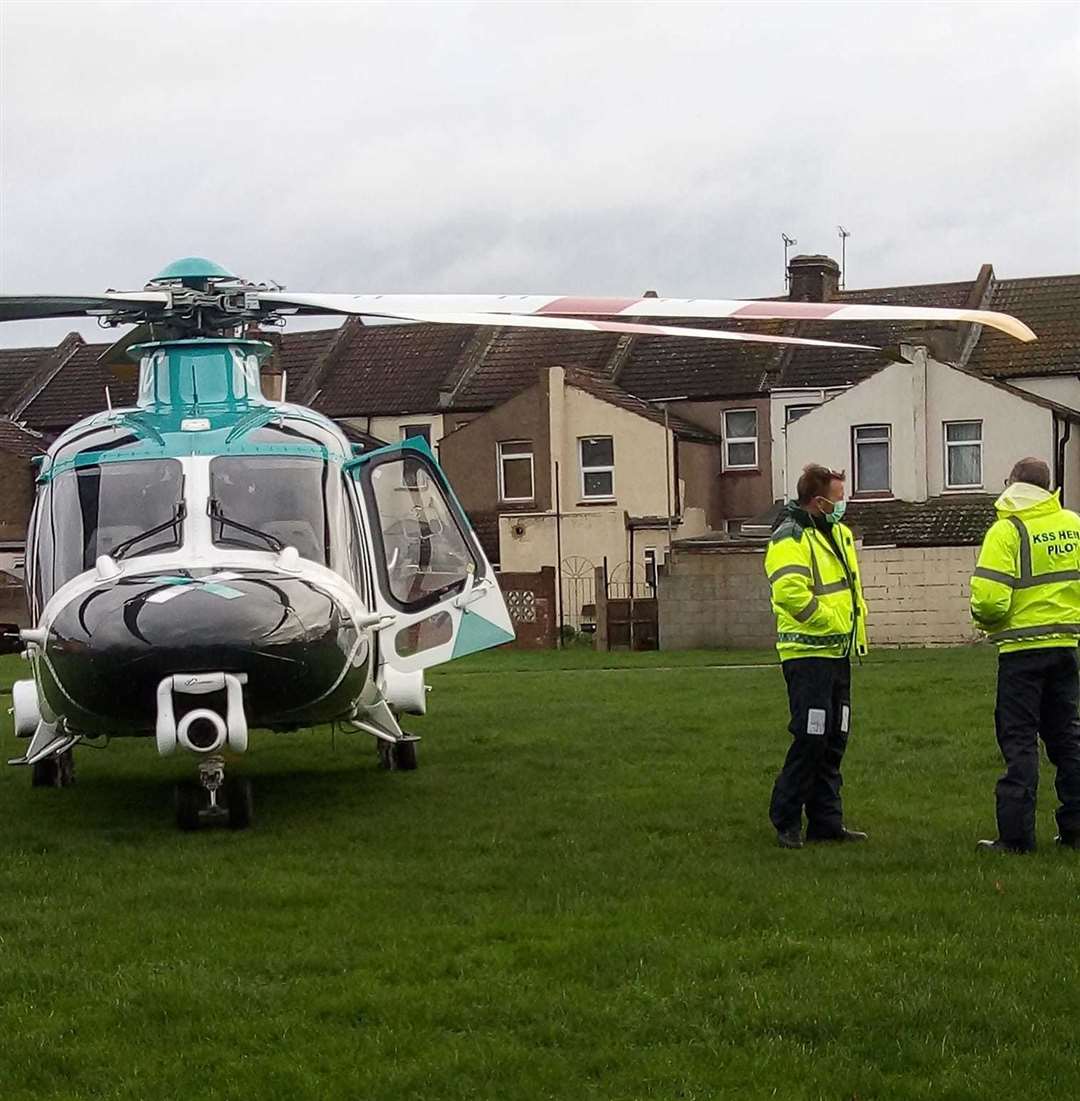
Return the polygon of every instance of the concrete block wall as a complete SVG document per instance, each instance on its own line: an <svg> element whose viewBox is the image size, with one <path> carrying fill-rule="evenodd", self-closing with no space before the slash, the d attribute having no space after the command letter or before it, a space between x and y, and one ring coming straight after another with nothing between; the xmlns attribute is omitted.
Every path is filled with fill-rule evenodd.
<svg viewBox="0 0 1080 1101"><path fill-rule="evenodd" d="M660 648L683 649L702 647L754 648L774 645L775 627L763 565L763 548L721 550L711 549L699 551L679 550L660 573L658 588ZM977 547L937 548L866 548L859 553L865 595L869 608L868 631L871 646L923 646L961 644L977 637L968 611L969 583L977 555Z"/></svg>

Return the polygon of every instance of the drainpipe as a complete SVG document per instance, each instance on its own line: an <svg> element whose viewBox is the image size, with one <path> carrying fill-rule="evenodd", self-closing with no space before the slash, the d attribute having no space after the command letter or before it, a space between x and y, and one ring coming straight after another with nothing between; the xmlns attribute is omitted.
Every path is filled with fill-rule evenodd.
<svg viewBox="0 0 1080 1101"><path fill-rule="evenodd" d="M1055 459L1055 482L1061 493L1062 504L1064 505L1065 491L1066 449L1071 433L1071 420L1062 418L1055 414L1054 420L1055 436L1057 440ZM1064 422L1063 431L1059 434L1059 426Z"/></svg>

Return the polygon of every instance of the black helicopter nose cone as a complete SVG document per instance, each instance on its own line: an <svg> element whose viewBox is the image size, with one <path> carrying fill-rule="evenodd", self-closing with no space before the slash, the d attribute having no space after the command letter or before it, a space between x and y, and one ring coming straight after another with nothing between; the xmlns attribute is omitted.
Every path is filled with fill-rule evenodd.
<svg viewBox="0 0 1080 1101"><path fill-rule="evenodd" d="M270 717L292 712L330 694L346 673L366 664L366 648L347 614L333 597L303 578L266 571L185 571L172 575L136 575L100 585L67 605L54 620L46 648L47 663L57 687L89 713L121 714L130 721L147 714L153 719L156 687L163 677L180 672L224 671L247 674L246 697L253 712Z"/></svg>

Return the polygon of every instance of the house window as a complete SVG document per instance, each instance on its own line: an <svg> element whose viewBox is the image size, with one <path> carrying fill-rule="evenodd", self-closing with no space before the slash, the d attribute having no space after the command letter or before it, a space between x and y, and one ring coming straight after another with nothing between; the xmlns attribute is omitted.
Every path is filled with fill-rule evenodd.
<svg viewBox="0 0 1080 1101"><path fill-rule="evenodd" d="M855 493L889 494L891 490L890 471L890 425L869 425L854 428Z"/></svg>
<svg viewBox="0 0 1080 1101"><path fill-rule="evenodd" d="M614 494L614 470L613 439L609 437L589 437L579 439L582 494L583 498L612 498Z"/></svg>
<svg viewBox="0 0 1080 1101"><path fill-rule="evenodd" d="M982 421L944 422L945 444L945 473L946 489L982 488Z"/></svg>
<svg viewBox="0 0 1080 1101"><path fill-rule="evenodd" d="M790 425L816 408L816 405L790 405L785 407L785 425Z"/></svg>
<svg viewBox="0 0 1080 1101"><path fill-rule="evenodd" d="M757 441L757 413L755 409L726 410L723 416L724 466L725 470L740 469L756 469L758 464Z"/></svg>
<svg viewBox="0 0 1080 1101"><path fill-rule="evenodd" d="M408 460L402 465L403 479L402 484L406 487L412 489L418 488L422 489L427 487L428 482L426 473L421 464ZM431 426L427 424L413 424L401 426L401 438L403 442L412 439L422 439L430 448L431 444Z"/></svg>
<svg viewBox="0 0 1080 1101"><path fill-rule="evenodd" d="M509 502L532 501L534 497L534 477L533 446L531 441L507 441L498 443L499 475L499 494L500 500Z"/></svg>
<svg viewBox="0 0 1080 1101"><path fill-rule="evenodd" d="M646 583L655 593L657 584L657 552L655 547L646 547L644 551L644 565L645 579Z"/></svg>
<svg viewBox="0 0 1080 1101"><path fill-rule="evenodd" d="M431 444L431 426L427 424L414 424L401 426L401 437L403 441L417 438L422 439L430 448Z"/></svg>

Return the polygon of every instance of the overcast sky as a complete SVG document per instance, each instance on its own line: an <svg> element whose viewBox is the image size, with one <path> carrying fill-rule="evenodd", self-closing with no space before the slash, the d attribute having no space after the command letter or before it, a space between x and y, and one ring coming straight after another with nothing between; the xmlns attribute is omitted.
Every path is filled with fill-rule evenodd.
<svg viewBox="0 0 1080 1101"><path fill-rule="evenodd" d="M783 293L781 231L798 239L797 251L839 253L837 223L848 227L848 286L968 279L988 260L1003 277L1080 272L1080 3L392 3L28 3L0 0L0 292L136 289L174 257L199 253L254 279L276 279L294 290L538 292L743 297ZM18 323L0 332L4 345L52 342L74 325Z"/></svg>

